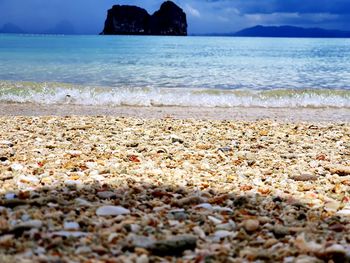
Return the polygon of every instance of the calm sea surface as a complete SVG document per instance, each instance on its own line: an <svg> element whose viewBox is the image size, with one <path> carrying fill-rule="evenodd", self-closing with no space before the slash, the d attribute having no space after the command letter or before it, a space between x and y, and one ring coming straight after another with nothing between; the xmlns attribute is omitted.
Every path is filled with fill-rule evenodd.
<svg viewBox="0 0 350 263"><path fill-rule="evenodd" d="M0 102L69 103L75 104L140 105L146 106L157 105L226 107L245 106L280 107L350 107L350 39L310 39L203 37L94 36L51 36L29 35L0 35Z"/></svg>

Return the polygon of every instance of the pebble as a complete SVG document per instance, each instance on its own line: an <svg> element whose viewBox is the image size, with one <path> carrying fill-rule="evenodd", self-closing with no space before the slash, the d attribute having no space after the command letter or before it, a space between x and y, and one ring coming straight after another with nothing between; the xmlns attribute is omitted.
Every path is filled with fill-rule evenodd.
<svg viewBox="0 0 350 263"><path fill-rule="evenodd" d="M233 213L233 209L226 207L215 206L214 205L213 210L217 212L222 212Z"/></svg>
<svg viewBox="0 0 350 263"><path fill-rule="evenodd" d="M235 233L230 231L223 230L219 230L214 233L213 240L214 242L218 242L222 239L228 237L234 237Z"/></svg>
<svg viewBox="0 0 350 263"><path fill-rule="evenodd" d="M101 216L116 216L120 215L129 214L130 212L131 211L123 207L119 206L101 206L103 207L99 207L96 211L96 215Z"/></svg>
<svg viewBox="0 0 350 263"><path fill-rule="evenodd" d="M1 140L0 143L0 145L5 145L9 147L12 147L14 145L11 141L5 140Z"/></svg>
<svg viewBox="0 0 350 263"><path fill-rule="evenodd" d="M114 243L114 241L118 239L120 235L117 233L110 233L107 240L108 240L108 243Z"/></svg>
<svg viewBox="0 0 350 263"><path fill-rule="evenodd" d="M259 229L260 225L260 224L259 220L251 219L245 221L244 220L243 225L246 230L246 231L250 232L254 232Z"/></svg>
<svg viewBox="0 0 350 263"><path fill-rule="evenodd" d="M55 231L57 232L52 232L51 235L56 236L60 236L69 238L70 237L78 238L87 236L88 234L88 233L77 231Z"/></svg>
<svg viewBox="0 0 350 263"><path fill-rule="evenodd" d="M229 222L224 224L220 224L216 225L216 229L219 230L224 230L231 231L236 229L236 225L235 222L234 222L231 220L229 220Z"/></svg>
<svg viewBox="0 0 350 263"><path fill-rule="evenodd" d="M139 232L141 230L141 226L137 224L131 224L130 227L131 231L135 233Z"/></svg>
<svg viewBox="0 0 350 263"><path fill-rule="evenodd" d="M197 205L193 208L198 209L200 209L213 210L213 206L211 204L207 203L203 203L198 205Z"/></svg>
<svg viewBox="0 0 350 263"><path fill-rule="evenodd" d="M23 233L32 229L39 229L41 228L43 224L41 220L28 220L30 221L23 222L13 226L10 231L9 233L14 234L16 237L21 236L22 236Z"/></svg>
<svg viewBox="0 0 350 263"><path fill-rule="evenodd" d="M292 179L296 181L314 181L318 179L318 177L314 175L310 174L300 174L302 175L297 175L291 176L291 180Z"/></svg>
<svg viewBox="0 0 350 263"><path fill-rule="evenodd" d="M30 220L30 216L28 214L24 214L21 216L21 220L24 221L29 221Z"/></svg>
<svg viewBox="0 0 350 263"><path fill-rule="evenodd" d="M162 205L164 206L154 207L153 210L154 212L158 212L166 210L171 208L171 206L169 205Z"/></svg>
<svg viewBox="0 0 350 263"><path fill-rule="evenodd" d="M109 191L104 191L102 192L98 192L97 195L99 198L104 199L109 199L114 197L117 195L113 192Z"/></svg>
<svg viewBox="0 0 350 263"><path fill-rule="evenodd" d="M186 213L185 209L172 209L174 210L170 210L168 214L168 218L170 219L179 220L186 220L188 218L188 214Z"/></svg>
<svg viewBox="0 0 350 263"><path fill-rule="evenodd" d="M232 151L232 148L228 146L226 147L224 147L218 148L218 151L224 152L228 152Z"/></svg>
<svg viewBox="0 0 350 263"><path fill-rule="evenodd" d="M35 253L39 255L44 254L46 253L46 249L43 247L39 247L35 249Z"/></svg>
<svg viewBox="0 0 350 263"><path fill-rule="evenodd" d="M336 214L339 216L350 217L350 209L341 209L343 210L339 210Z"/></svg>
<svg viewBox="0 0 350 263"><path fill-rule="evenodd" d="M3 248L11 248L14 244L14 235L10 234L8 234L0 236L0 249Z"/></svg>
<svg viewBox="0 0 350 263"><path fill-rule="evenodd" d="M24 169L24 166L20 164L16 163L15 163L10 166L10 167L12 171L20 171Z"/></svg>
<svg viewBox="0 0 350 263"><path fill-rule="evenodd" d="M148 249L152 247L156 241L154 238L146 236L142 236L134 234L129 234L127 238L127 242L128 240L132 245L135 248L143 248Z"/></svg>
<svg viewBox="0 0 350 263"><path fill-rule="evenodd" d="M222 222L223 221L217 218L212 216L208 216L208 219L215 224L221 224Z"/></svg>
<svg viewBox="0 0 350 263"><path fill-rule="evenodd" d="M75 251L75 253L79 255L80 254L91 254L92 250L89 246L82 246L78 247Z"/></svg>
<svg viewBox="0 0 350 263"><path fill-rule="evenodd" d="M30 220L16 225L12 228L14 229L25 228L41 228L43 224L44 223L40 220Z"/></svg>
<svg viewBox="0 0 350 263"><path fill-rule="evenodd" d="M342 245L336 244L334 244L330 246L325 249L325 253L328 254L341 254L345 255L347 252L347 251Z"/></svg>
<svg viewBox="0 0 350 263"><path fill-rule="evenodd" d="M2 202L0 202L1 205L5 207L12 208L19 206L26 205L28 204L28 201L27 200L15 199L6 199Z"/></svg>
<svg viewBox="0 0 350 263"><path fill-rule="evenodd" d="M305 234L303 233L296 238L294 243L297 248L303 253L315 253L319 252L323 250L323 246L322 245L317 243L314 241L307 241L305 238Z"/></svg>
<svg viewBox="0 0 350 263"><path fill-rule="evenodd" d="M70 150L66 152L68 153L66 154L72 155L70 156L76 157L82 154L82 151L76 150Z"/></svg>
<svg viewBox="0 0 350 263"><path fill-rule="evenodd" d="M267 240L266 241L264 245L265 248L269 248L274 245L278 243L278 240L274 238L271 238Z"/></svg>
<svg viewBox="0 0 350 263"><path fill-rule="evenodd" d="M40 181L36 176L28 175L22 175L18 177L17 181L20 183L27 183L36 184L40 182Z"/></svg>
<svg viewBox="0 0 350 263"><path fill-rule="evenodd" d="M331 172L333 174L337 174L341 176L345 176L350 175L350 166L340 165L341 164L338 164L334 165L328 165L324 167Z"/></svg>
<svg viewBox="0 0 350 263"><path fill-rule="evenodd" d="M168 220L169 225L172 227L181 225L181 223L179 221L175 220Z"/></svg>
<svg viewBox="0 0 350 263"><path fill-rule="evenodd" d="M276 238L281 238L285 237L285 236L290 234L290 230L289 228L282 225L274 225L271 230L272 230L273 233Z"/></svg>
<svg viewBox="0 0 350 263"><path fill-rule="evenodd" d="M193 229L194 233L199 237L203 239L205 239L206 235L202 228L198 226L195 226Z"/></svg>
<svg viewBox="0 0 350 263"><path fill-rule="evenodd" d="M293 263L321 263L325 262L315 257L305 255L301 255L296 258L292 257L291 256L291 261L285 261L285 263L290 263L288 262Z"/></svg>
<svg viewBox="0 0 350 263"><path fill-rule="evenodd" d="M90 175L90 178L98 182L102 182L106 179L103 175L99 174L92 174L94 175Z"/></svg>
<svg viewBox="0 0 350 263"><path fill-rule="evenodd" d="M76 188L80 185L82 185L82 182L78 180L66 180L65 179L64 184L71 189L75 189Z"/></svg>
<svg viewBox="0 0 350 263"><path fill-rule="evenodd" d="M149 259L147 255L144 254L142 255L138 257L137 256L136 263L149 263Z"/></svg>
<svg viewBox="0 0 350 263"><path fill-rule="evenodd" d="M187 197L174 201L174 205L176 205L180 207L191 205L195 205L200 204L206 201L202 198L198 196L190 196L192 197Z"/></svg>
<svg viewBox="0 0 350 263"><path fill-rule="evenodd" d="M16 194L12 193L9 193L5 194L5 199L7 200L11 200L16 198Z"/></svg>
<svg viewBox="0 0 350 263"><path fill-rule="evenodd" d="M80 227L78 223L76 222L64 222L64 229L67 230L78 230Z"/></svg>
<svg viewBox="0 0 350 263"><path fill-rule="evenodd" d="M169 237L165 240L158 241L154 243L149 247L148 248L153 254L161 256L170 256L172 255L177 256L181 256L184 251L189 250L193 250L196 248L197 242L197 237L190 235L179 235L177 236L173 236Z"/></svg>
<svg viewBox="0 0 350 263"><path fill-rule="evenodd" d="M89 207L93 205L88 201L84 199L80 198L76 198L75 201L76 205L78 206L85 207Z"/></svg>
<svg viewBox="0 0 350 263"><path fill-rule="evenodd" d="M328 200L326 204L325 202L324 208L326 211L333 212L337 212L341 204L339 201L333 200L329 200L329 202Z"/></svg>

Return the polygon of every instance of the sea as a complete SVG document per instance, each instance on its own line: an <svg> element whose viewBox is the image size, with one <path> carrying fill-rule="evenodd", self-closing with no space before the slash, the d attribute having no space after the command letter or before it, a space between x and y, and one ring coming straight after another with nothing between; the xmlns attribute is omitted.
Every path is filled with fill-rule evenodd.
<svg viewBox="0 0 350 263"><path fill-rule="evenodd" d="M273 107L350 108L350 39L284 38L197 37L135 36L85 36L0 34L0 103L22 103L127 106L231 107Z"/></svg>

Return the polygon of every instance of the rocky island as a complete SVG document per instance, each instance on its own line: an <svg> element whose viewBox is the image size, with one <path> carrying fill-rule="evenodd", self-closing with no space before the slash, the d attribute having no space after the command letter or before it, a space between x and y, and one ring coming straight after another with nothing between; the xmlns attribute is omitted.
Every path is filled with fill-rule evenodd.
<svg viewBox="0 0 350 263"><path fill-rule="evenodd" d="M162 35L183 36L187 36L187 21L185 12L181 8L171 1L166 1L161 5L160 9L151 15L144 9L136 6L122 5L114 5L108 12L107 17L102 35Z"/></svg>

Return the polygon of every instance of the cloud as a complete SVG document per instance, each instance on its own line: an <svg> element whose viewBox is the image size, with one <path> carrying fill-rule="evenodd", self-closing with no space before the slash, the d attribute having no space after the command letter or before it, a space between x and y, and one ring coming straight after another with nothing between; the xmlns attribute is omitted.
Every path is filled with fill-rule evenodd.
<svg viewBox="0 0 350 263"><path fill-rule="evenodd" d="M349 0L282 0L205 0L205 2L218 5L225 6L230 6L234 7L238 9L243 13L321 13L344 14L350 14L350 9Z"/></svg>
<svg viewBox="0 0 350 263"><path fill-rule="evenodd" d="M37 33L44 31L55 26L62 21L68 21L73 24L77 31L80 33L96 34L102 30L104 20L106 15L106 11L116 2L112 0L97 1L95 0L76 0L72 1L64 0L52 0L48 1L40 0L0 0L0 25L9 22L16 24L21 27L26 31Z"/></svg>
<svg viewBox="0 0 350 263"><path fill-rule="evenodd" d="M187 11L188 14L194 17L200 17L201 15L199 11L191 6L192 5L186 4L185 11Z"/></svg>
<svg viewBox="0 0 350 263"><path fill-rule="evenodd" d="M346 30L350 29L350 7L349 0L301 0L274 0L196 0L195 3L202 2L202 17L208 13L216 14L216 18L212 22L217 24L217 31L222 32L224 27L228 31L235 31L248 26L253 26L257 24L270 25L297 25L307 27L321 27Z"/></svg>
<svg viewBox="0 0 350 263"><path fill-rule="evenodd" d="M280 13L264 14L260 13L256 14L245 14L244 17L250 25L262 24L263 25L296 25L308 27L318 27L321 22L324 25L328 23L330 24L339 19L339 15L327 13L305 13L303 14L295 12L293 13Z"/></svg>

